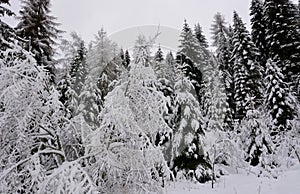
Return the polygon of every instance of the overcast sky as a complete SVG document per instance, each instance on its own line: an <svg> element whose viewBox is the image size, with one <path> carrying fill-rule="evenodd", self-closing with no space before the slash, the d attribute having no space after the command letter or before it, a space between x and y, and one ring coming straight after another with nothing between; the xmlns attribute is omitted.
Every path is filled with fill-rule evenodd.
<svg viewBox="0 0 300 194"><path fill-rule="evenodd" d="M209 29L215 13L220 12L224 15L227 21L231 23L233 10L236 10L243 19L249 28L249 12L250 0L52 0L52 14L57 17L62 29L68 32L75 31L81 35L87 41L92 40L95 33L102 27L106 30L109 35L133 26L150 25L155 25L166 26L180 30L182 29L183 21L185 17L192 28L195 23L199 22L209 40L210 36ZM10 0L15 11L19 9L19 0ZM297 0L292 1L297 2Z"/></svg>

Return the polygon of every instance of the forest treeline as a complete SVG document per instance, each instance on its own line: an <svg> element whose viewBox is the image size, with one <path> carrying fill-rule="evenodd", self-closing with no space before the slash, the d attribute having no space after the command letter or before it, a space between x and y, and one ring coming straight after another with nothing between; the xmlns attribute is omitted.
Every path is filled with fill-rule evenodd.
<svg viewBox="0 0 300 194"><path fill-rule="evenodd" d="M18 23L14 28L2 19L16 16L10 9L9 0L0 0L0 193L162 193L166 185L172 181L183 179L203 183L216 180L233 169L244 168L250 169L259 176L277 177L276 170L300 164L300 7L287 0L252 0L250 8L251 31L247 30L240 16L234 11L232 24L228 24L221 13L217 13L211 26L212 44L210 46L199 23L191 27L185 19L179 39L179 45L177 53L166 51L159 47L155 53L151 52L158 34L148 38L142 35L138 36L132 51L124 50L109 39L104 29L99 30L92 41L88 44L75 32L71 33L70 40L61 39L62 31L56 17L51 15L50 0L23 0L17 19ZM57 49L61 55L57 58Z"/></svg>

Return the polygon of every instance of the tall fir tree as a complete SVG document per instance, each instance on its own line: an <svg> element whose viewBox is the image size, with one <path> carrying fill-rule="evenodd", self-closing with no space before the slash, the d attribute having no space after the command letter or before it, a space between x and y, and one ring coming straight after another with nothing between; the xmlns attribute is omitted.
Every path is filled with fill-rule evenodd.
<svg viewBox="0 0 300 194"><path fill-rule="evenodd" d="M55 72L55 68L54 61L53 57L55 53L54 46L62 31L57 28L60 25L54 21L57 19L51 15L50 4L50 0L23 0L21 9L20 14L18 18L20 21L16 28L19 36L25 40L24 47L27 50L33 53L38 65L45 66L47 70L51 76L51 81L54 82Z"/></svg>
<svg viewBox="0 0 300 194"><path fill-rule="evenodd" d="M77 50L73 60L70 65L70 75L72 80L73 88L78 96L80 94L87 75L87 67L86 60L87 50L86 48L83 40L80 40L78 49Z"/></svg>
<svg viewBox="0 0 300 194"><path fill-rule="evenodd" d="M278 64L283 62L278 58L268 60L266 72L266 76L265 80L266 84L265 99L264 97L265 102L264 103L266 107L269 111L272 117L274 126L275 127L271 128L272 132L271 134L274 139L275 143L279 143L278 138L286 132L291 127L290 122L296 115L295 104L295 100L291 94L288 85L285 81L285 77L280 67L282 65Z"/></svg>
<svg viewBox="0 0 300 194"><path fill-rule="evenodd" d="M95 40L92 41L89 47L87 54L87 69L88 73L91 78L89 79L97 79L98 88L101 92L101 101L103 102L105 97L108 93L108 92L112 90L111 83L118 79L121 72L122 67L122 63L120 58L115 54L115 51L118 50L116 44L110 40L106 32L102 27L95 36Z"/></svg>
<svg viewBox="0 0 300 194"><path fill-rule="evenodd" d="M183 29L180 35L180 39L179 52L177 53L176 60L179 68L183 71L185 75L189 77L189 78L193 84L199 103L201 100L201 96L200 91L202 87L203 81L203 73L202 73L205 68L205 64L206 63L201 60L204 59L204 54L198 42L191 29L185 20L184 24Z"/></svg>
<svg viewBox="0 0 300 194"><path fill-rule="evenodd" d="M268 57L271 58L279 57L279 60L284 61L281 65L282 72L285 76L285 80L290 83L298 77L299 77L300 67L300 54L299 50L300 46L300 37L299 14L297 14L297 9L291 1L287 0L280 1L270 0L266 0L264 4L264 20L266 24L266 39L268 50Z"/></svg>
<svg viewBox="0 0 300 194"><path fill-rule="evenodd" d="M227 26L226 28L226 23L224 17L219 13L217 13L214 18L216 19L211 27L211 32L213 36L213 44L216 48L216 56L218 63L218 69L220 70L221 76L221 80L224 84L225 88L228 107L229 109L226 115L228 127L229 125L232 130L232 125L233 121L232 121L235 109L234 101L233 84L233 65L231 59L231 54L232 50L231 45L231 40L230 31Z"/></svg>
<svg viewBox="0 0 300 194"><path fill-rule="evenodd" d="M71 59L66 59L69 63L65 68L65 72L63 76L59 81L57 85L58 85L58 89L61 95L60 100L65 106L67 113L70 114L69 118L75 117L73 116L78 115L77 108L79 105L80 101L79 97L82 91L83 86L87 75L86 56L87 53L84 42L77 33L71 33L72 41L65 40L62 44L68 45L68 49L69 51L65 53L65 57L71 57L68 55L72 55ZM73 52L69 54L68 52Z"/></svg>
<svg viewBox="0 0 300 194"><path fill-rule="evenodd" d="M228 37L230 33L225 20L224 16L220 13L219 12L214 15L214 19L213 24L212 24L210 29L212 36L212 41L213 39L212 46L218 47L220 42L221 34L224 34L226 38Z"/></svg>
<svg viewBox="0 0 300 194"><path fill-rule="evenodd" d="M194 35L192 30L189 26L186 20L185 19L182 31L180 35L180 38L179 43L180 41L179 50L179 54L184 55L192 61L196 67L202 71L205 69L206 63L205 58L205 54L199 43L199 42L195 36Z"/></svg>
<svg viewBox="0 0 300 194"><path fill-rule="evenodd" d="M170 158L170 167L173 171L176 177L178 172L183 171L185 178L192 178L200 182L204 182L208 180L210 176L209 171L210 167L207 160L207 156L205 152L204 143L204 137L205 132L203 126L203 115L201 111L200 105L195 94L195 89L189 77L182 72L180 72L177 76L174 89L175 97L174 101L175 105L173 109L175 115L175 124L172 135L170 141L169 148L167 149L166 158Z"/></svg>
<svg viewBox="0 0 300 194"><path fill-rule="evenodd" d="M261 99L261 88L262 90L261 81L261 67L257 61L258 51L251 39L250 35L241 19L235 11L234 13L233 21L234 23L234 30L233 39L234 49L232 55L233 66L234 84L234 89L235 109L236 107L235 116L236 119L241 119L245 116L248 109L248 103L246 99L246 95L250 95L256 98L257 101Z"/></svg>
<svg viewBox="0 0 300 194"><path fill-rule="evenodd" d="M264 67L268 57L268 49L266 41L266 23L264 20L264 15L263 10L264 10L263 6L263 2L260 0L252 0L250 9L251 23L252 28L251 32L251 36L254 43L259 50L260 52L260 57L259 57L261 65Z"/></svg>
<svg viewBox="0 0 300 194"><path fill-rule="evenodd" d="M131 61L131 58L128 50L126 50L125 53L125 62L127 66L128 67Z"/></svg>
<svg viewBox="0 0 300 194"><path fill-rule="evenodd" d="M201 46L205 48L208 48L208 43L206 38L203 33L202 29L199 23L197 23L194 28L194 33Z"/></svg>
<svg viewBox="0 0 300 194"><path fill-rule="evenodd" d="M259 108L255 108L254 98L248 95L249 106L249 110L248 110L245 118L243 119L238 127L238 142L240 146L245 152L244 158L250 165L254 166L258 166L262 167L266 169L270 168L273 164L271 158L275 151L275 146L272 140L270 129L272 125L272 119L269 114L267 110L264 110L264 106Z"/></svg>
<svg viewBox="0 0 300 194"><path fill-rule="evenodd" d="M9 46L9 42L11 42L12 41L14 36L15 36L15 33L12 27L6 23L7 22L2 21L2 17L8 16L10 17L15 15L15 13L10 10L10 9L5 6L9 5L8 6L10 5L8 0L1 0L0 3L0 40L0 44L1 46L0 51L3 51ZM2 56L2 52L1 52L0 57L2 58L5 56Z"/></svg>
<svg viewBox="0 0 300 194"><path fill-rule="evenodd" d="M160 46L159 44L159 46L154 58L155 58L155 61L160 62L162 62L164 59L163 52Z"/></svg>
<svg viewBox="0 0 300 194"><path fill-rule="evenodd" d="M208 109L207 112L206 118L207 126L207 130L212 131L227 131L231 129L232 129L232 114L231 116L229 105L227 101L227 97L225 87L225 83L224 85L222 71L220 71L217 67L217 61L215 60L212 62L214 63L216 68L215 69L212 75L211 82L209 85L210 90L205 93L210 93L210 97L207 102Z"/></svg>

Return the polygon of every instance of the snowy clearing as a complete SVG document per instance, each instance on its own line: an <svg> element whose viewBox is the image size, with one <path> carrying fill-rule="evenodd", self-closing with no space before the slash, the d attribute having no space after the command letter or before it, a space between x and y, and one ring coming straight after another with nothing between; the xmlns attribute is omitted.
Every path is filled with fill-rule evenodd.
<svg viewBox="0 0 300 194"><path fill-rule="evenodd" d="M166 193L169 194L180 194L184 193L189 194L295 194L300 193L300 186L299 182L300 178L300 166L281 173L278 179L270 179L265 177L261 178L254 176L256 175L243 173L241 174L231 174L223 177L215 183L215 187L213 190L210 183L204 184L196 184L188 182L176 182L169 186Z"/></svg>

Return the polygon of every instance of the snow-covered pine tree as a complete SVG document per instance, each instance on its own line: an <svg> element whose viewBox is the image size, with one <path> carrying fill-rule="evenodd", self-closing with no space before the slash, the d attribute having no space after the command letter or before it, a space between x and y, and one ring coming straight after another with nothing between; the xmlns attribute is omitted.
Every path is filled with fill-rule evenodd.
<svg viewBox="0 0 300 194"><path fill-rule="evenodd" d="M238 143L241 148L245 153L244 158L250 165L255 166L259 165L259 166L264 168L269 171L272 164L271 158L271 155L275 153L275 146L272 140L270 130L273 124L272 119L268 113L268 111L264 110L264 107L256 108L255 107L254 97L248 96L247 95L249 103L249 108L245 117L237 128L238 134Z"/></svg>
<svg viewBox="0 0 300 194"><path fill-rule="evenodd" d="M125 61L128 68L129 63L130 65L131 59L130 55L127 49L125 52Z"/></svg>
<svg viewBox="0 0 300 194"><path fill-rule="evenodd" d="M266 62L268 58L268 49L266 41L266 25L267 25L264 19L264 14L263 10L264 10L263 6L263 2L260 0L252 0L250 9L251 23L252 28L251 32L251 36L254 43L259 50L260 51L260 55L259 60L260 58L260 64L264 67Z"/></svg>
<svg viewBox="0 0 300 194"><path fill-rule="evenodd" d="M190 178L196 180L200 182L204 182L208 180L209 176L207 171L210 167L206 160L206 156L204 152L204 143L203 141L205 133L203 127L203 116L200 110L200 105L197 99L197 95L195 93L195 89L189 77L186 76L183 72L179 72L175 84L175 105L174 109L176 117L176 122L167 152L167 159L170 163L170 167L178 178L181 178L181 175L188 179Z"/></svg>
<svg viewBox="0 0 300 194"><path fill-rule="evenodd" d="M154 58L155 58L155 61L160 62L162 62L164 59L163 51L161 49L160 44L159 46Z"/></svg>
<svg viewBox="0 0 300 194"><path fill-rule="evenodd" d="M98 32L96 36L94 41L92 41L89 47L87 55L87 68L89 73L94 78L92 79L97 79L97 83L98 87L101 92L101 101L103 101L108 92L112 90L111 84L119 77L122 67L121 69L122 64L116 63L116 59L117 55L116 56L115 52L117 48L116 44L111 41L107 36L107 34L102 27Z"/></svg>
<svg viewBox="0 0 300 194"><path fill-rule="evenodd" d="M87 73L86 61L86 57L87 51L83 40L80 40L78 50L77 48L76 53L70 65L70 74L72 81L72 86L78 97L79 94L80 95L81 92L84 84Z"/></svg>
<svg viewBox="0 0 300 194"><path fill-rule="evenodd" d="M77 33L73 32L71 34L72 41L66 40L62 40L61 45L61 49L63 54L63 58L59 62L64 66L61 69L63 76L60 78L56 78L59 80L58 85L58 89L61 95L60 100L64 104L69 118L71 118L78 115L79 97L81 93L87 75L86 58L86 54L87 52L85 47L84 42L80 36Z"/></svg>
<svg viewBox="0 0 300 194"><path fill-rule="evenodd" d="M203 33L202 29L199 23L197 23L194 28L194 33L196 37L196 38L199 42L201 47L206 48L208 48L208 43L206 38Z"/></svg>
<svg viewBox="0 0 300 194"><path fill-rule="evenodd" d="M283 63L278 59L280 58L276 58L272 60L268 60L266 68L266 76L265 80L266 84L265 97L264 97L266 108L269 110L272 117L274 126L270 129L271 131L271 135L275 144L278 146L280 143L281 139L285 134L291 127L289 122L295 117L296 111L295 100L291 94L288 85L285 81L285 77L282 72L282 71L279 67L279 63Z"/></svg>
<svg viewBox="0 0 300 194"><path fill-rule="evenodd" d="M55 53L53 47L56 43L56 39L59 38L59 34L63 32L57 28L60 25L54 21L57 19L49 13L51 13L50 6L50 0L22 0L22 5L19 18L20 21L16 28L18 35L26 41L23 44L24 49L33 53L38 65L45 66L51 76L51 81L54 82L55 72L54 60L53 57Z"/></svg>
<svg viewBox="0 0 300 194"><path fill-rule="evenodd" d="M160 46L160 44L158 48L158 49L155 54L154 57L154 65L153 69L154 69L156 74L158 78L160 78L164 77L164 75L166 71L166 64L164 60L164 54Z"/></svg>
<svg viewBox="0 0 300 194"><path fill-rule="evenodd" d="M70 75L67 73L63 75L63 76L59 81L57 85L57 90L58 90L60 94L60 98L59 99L63 105L64 105L67 117L70 118L74 110L73 108L76 107L77 103L72 103L73 100L77 100L78 99L73 99L74 92L71 87L72 87L72 84Z"/></svg>
<svg viewBox="0 0 300 194"><path fill-rule="evenodd" d="M65 112L68 119L71 119L65 127L68 131L69 136L65 142L66 146L64 148L67 154L69 159L74 160L82 156L83 156L85 146L83 141L86 135L94 126L97 121L94 117L98 117L99 112L98 104L96 110L90 107L92 103L96 103L92 95L87 97L88 92L84 92L85 95L80 95L83 93L83 89L87 89L85 85L87 75L86 58L86 49L84 45L84 41L75 33L71 34L73 41L65 41L69 46L68 50L75 53L64 54L67 56L74 56L70 59L66 59L66 61L71 61L65 69L66 73L60 80L58 83L58 90L60 93L60 101L63 103Z"/></svg>
<svg viewBox="0 0 300 194"><path fill-rule="evenodd" d="M170 133L171 130L165 121L163 113L166 111L167 101L162 93L156 87L157 80L153 71L150 58L147 53L153 43L140 36L134 50L141 53L134 53L134 56L141 57L133 59L139 64L131 63L130 68L129 77L120 82L112 91L108 93L103 109L100 114L100 119L101 123L100 127L91 134L91 145L89 153L94 155L91 161L90 171L89 172L101 192L112 193L137 193L162 192L163 179L169 172L160 147L155 145L157 133Z"/></svg>
<svg viewBox="0 0 300 194"><path fill-rule="evenodd" d="M192 31L188 25L185 20L184 26L180 36L180 40L179 51L177 54L176 59L178 66L190 80L193 84L199 102L201 102L201 96L200 91L202 87L203 81L203 75L202 73L204 69L205 68L202 60L204 57L204 53L201 53L201 48L199 43L195 36L193 35Z"/></svg>
<svg viewBox="0 0 300 194"><path fill-rule="evenodd" d="M226 27L226 22L224 16L220 13L219 12L214 15L214 19L213 24L212 24L210 29L212 34L212 39L213 41L212 46L214 46L219 47L219 43L222 41L218 40L221 38L220 34L224 34L224 35L227 39L229 35L229 30L227 26Z"/></svg>
<svg viewBox="0 0 300 194"><path fill-rule="evenodd" d="M103 105L103 101L101 98L102 91L98 88L97 82L97 78L89 74L88 74L85 79L84 86L83 84L82 90L79 96L79 104L76 115L81 115L83 116L86 123L93 128L97 127L99 123L98 118L97 118L101 109Z"/></svg>
<svg viewBox="0 0 300 194"><path fill-rule="evenodd" d="M233 39L234 49L232 54L234 82L234 89L235 109L236 107L235 115L235 119L242 119L246 115L248 108L248 103L246 99L246 94L253 96L258 101L261 97L261 67L257 61L258 51L251 39L250 35L241 19L235 11L234 14L233 20L234 24L234 29Z"/></svg>
<svg viewBox="0 0 300 194"><path fill-rule="evenodd" d="M180 71L176 65L177 65L172 52L171 51L166 54L165 62L167 67L167 70L165 74L166 77L170 82L175 83L176 75L179 71Z"/></svg>
<svg viewBox="0 0 300 194"><path fill-rule="evenodd" d="M211 27L211 29L213 36L213 44L216 48L216 56L218 63L218 68L221 72L222 77L221 80L224 84L227 98L227 102L230 110L228 110L226 118L229 128L232 129L232 127L233 121L232 121L235 109L234 101L233 84L233 65L230 59L231 57L231 48L230 41L231 36L229 36L229 30L226 26L226 23L224 17L219 13L218 13L214 16L215 20Z"/></svg>
<svg viewBox="0 0 300 194"><path fill-rule="evenodd" d="M264 18L266 25L266 39L269 55L268 53L269 58L273 58L278 57L282 63L278 65L285 65L280 67L285 77L285 82L289 83L293 82L298 77L299 79L300 65L300 54L299 50L300 44L300 37L299 14L297 14L297 9L290 0L277 1L273 0L266 0L264 4Z"/></svg>
<svg viewBox="0 0 300 194"><path fill-rule="evenodd" d="M0 43L1 47L0 50L4 51L8 46L7 40L9 42L10 42L12 38L12 36L16 36L15 35L13 28L9 25L7 23L3 22L1 18L6 16L10 17L15 15L10 9L5 7L5 5L10 5L8 0L0 0L0 34L1 38L0 39ZM0 55L0 59L1 58L4 56Z"/></svg>
<svg viewBox="0 0 300 194"><path fill-rule="evenodd" d="M201 60L200 64L201 64L199 68L201 69L203 73L203 77L204 81L207 81L210 77L210 76L213 71L213 67L212 67L210 62L211 54L209 50L208 49L208 45L206 39L202 31L202 29L198 22L197 26L196 24L194 30L194 35L198 41L196 42L199 44L200 50L197 52L201 53Z"/></svg>
<svg viewBox="0 0 300 194"><path fill-rule="evenodd" d="M125 54L123 49L121 48L119 55L119 56L121 60L122 66L126 69L127 69L129 64L128 65L125 58Z"/></svg>
<svg viewBox="0 0 300 194"><path fill-rule="evenodd" d="M205 70L206 66L206 54L203 49L201 47L199 42L193 33L192 29L189 26L186 20L185 19L183 29L180 35L180 39L179 41L180 43L179 48L178 55L183 55L187 58L188 58L193 62L195 66L203 72Z"/></svg>
<svg viewBox="0 0 300 194"><path fill-rule="evenodd" d="M209 87L211 88L209 92L211 96L208 103L207 102L208 110L208 111L206 115L206 122L207 126L206 127L208 131L227 131L232 128L232 119L230 116L228 119L228 113L230 112L229 105L227 102L227 98L224 83L222 79L223 78L222 73L218 68L216 67L212 75L212 77L211 82ZM217 66L217 61L215 60L212 62Z"/></svg>

